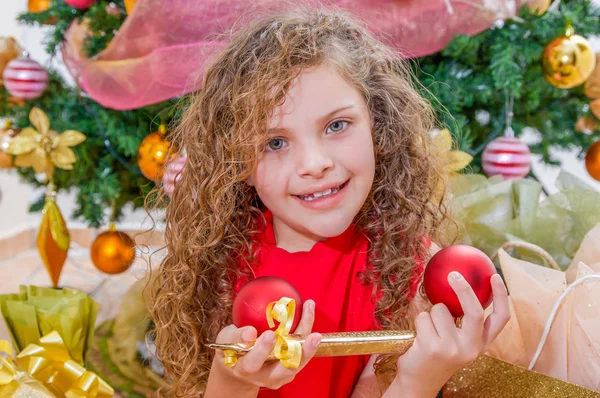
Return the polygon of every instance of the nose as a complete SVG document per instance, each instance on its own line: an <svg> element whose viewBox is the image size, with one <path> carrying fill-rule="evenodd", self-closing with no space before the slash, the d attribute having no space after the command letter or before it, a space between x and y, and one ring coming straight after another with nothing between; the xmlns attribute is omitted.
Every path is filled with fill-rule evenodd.
<svg viewBox="0 0 600 398"><path fill-rule="evenodd" d="M297 165L297 171L300 177L309 177L320 178L328 171L333 168L334 163L328 149L320 143L312 143L309 145L303 145L301 150L298 154Z"/></svg>

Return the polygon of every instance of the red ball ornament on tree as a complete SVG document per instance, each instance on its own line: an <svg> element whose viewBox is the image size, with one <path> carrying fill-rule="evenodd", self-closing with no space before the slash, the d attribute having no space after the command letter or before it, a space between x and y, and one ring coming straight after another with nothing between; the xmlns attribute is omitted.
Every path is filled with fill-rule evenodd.
<svg viewBox="0 0 600 398"><path fill-rule="evenodd" d="M86 9L88 8L98 0L65 0L65 4L66 3L71 6L78 9Z"/></svg>
<svg viewBox="0 0 600 398"><path fill-rule="evenodd" d="M14 97L25 100L29 100L37 98L41 96L48 86L49 77L47 71L37 62L31 59L27 56L21 56L21 57L11 60L6 66L3 72L3 83L8 92Z"/></svg>
<svg viewBox="0 0 600 398"><path fill-rule="evenodd" d="M504 179L521 178L525 177L529 172L531 168L531 153L529 147L516 137L503 136L495 139L488 144L482 155L482 164L484 172L490 177L496 175L502 175Z"/></svg>
<svg viewBox="0 0 600 398"><path fill-rule="evenodd" d="M488 256L478 249L467 245L454 245L441 250L430 259L424 272L423 285L426 295L433 304L442 303L446 305L454 317L462 317L464 313L457 296L447 280L450 272L457 271L464 277L471 286L484 309L491 303L493 297L490 278L496 273L494 265Z"/></svg>
<svg viewBox="0 0 600 398"><path fill-rule="evenodd" d="M233 306L233 322L236 327L252 326L256 328L259 335L265 331L272 329L268 326L266 311L269 303L278 301L283 297L291 298L295 300L296 305L293 322L290 333L293 333L299 322L302 314L302 301L298 292L290 283L283 279L276 277L260 277L247 283L240 291L234 301Z"/></svg>

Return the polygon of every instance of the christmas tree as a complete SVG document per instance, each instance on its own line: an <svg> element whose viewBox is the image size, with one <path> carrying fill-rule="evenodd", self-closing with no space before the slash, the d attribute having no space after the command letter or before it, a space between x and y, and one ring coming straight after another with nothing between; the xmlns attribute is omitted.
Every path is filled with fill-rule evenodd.
<svg viewBox="0 0 600 398"><path fill-rule="evenodd" d="M598 135L576 132L577 121L588 121L584 128L588 133L597 129L596 119L589 104L591 99L586 96L584 83L569 89L554 87L545 79L541 61L544 56L544 47L554 39L564 35L569 23L578 35L586 37L600 33L600 11L588 0L562 1L558 10L532 10L526 6L522 7L517 17L505 20L474 36L457 36L440 52L412 60L417 76L438 112L441 124L448 127L460 149L474 156L470 170L479 172L481 163L481 153L491 140L503 134L506 127L507 110L513 109L512 124L517 136L528 125L540 131L544 138L530 150L541 155L544 163L557 164L550 154L550 148L579 148L582 155L598 139ZM71 170L56 169L53 181L59 190L76 189L78 207L72 216L84 220L92 227L107 225L105 208L113 208L113 218L119 219L124 204L133 203L134 207L142 207L147 194L156 182L145 177L140 170L137 157L140 145L145 137L177 118L177 98L138 109L122 111L107 108L92 99L80 88L67 85L56 71L49 70L49 86L40 98L24 101L17 100L2 86L0 93L0 116L9 118L17 129L31 125L28 116L31 109L37 107L46 111L54 130L61 131L71 129L83 132L87 137L86 141L73 148L78 159ZM136 1L105 1L65 0L41 1L29 0L29 11L18 18L25 24L52 24L52 30L45 43L48 54L57 56L74 26L87 34L81 55L91 59L101 53L119 31ZM32 169L19 167L18 172L28 184L42 185ZM44 201L43 197L32 205L32 210L41 210ZM507 108L507 102L515 104Z"/></svg>
<svg viewBox="0 0 600 398"><path fill-rule="evenodd" d="M542 15L526 6L522 7L518 19L507 20L473 37L458 36L441 52L419 59L417 71L419 79L428 89L433 103L439 110L438 115L454 134L461 148L475 156L473 167L477 172L482 161L480 156L487 143L501 135L506 127L506 100L514 101L512 125L517 135L526 127L532 127L540 131L544 139L530 148L533 153L541 154L544 162L550 164L559 164L550 154L550 148L579 148L582 155L590 145L599 139L597 135L575 132L577 121L584 117L596 119L589 107L590 99L584 93L585 84L569 89L556 88L545 79L541 62L545 46L554 39L564 35L566 25L570 22L577 34L587 37L600 33L600 10L588 0L561 1L560 12L546 12ZM591 131L598 127L592 121Z"/></svg>

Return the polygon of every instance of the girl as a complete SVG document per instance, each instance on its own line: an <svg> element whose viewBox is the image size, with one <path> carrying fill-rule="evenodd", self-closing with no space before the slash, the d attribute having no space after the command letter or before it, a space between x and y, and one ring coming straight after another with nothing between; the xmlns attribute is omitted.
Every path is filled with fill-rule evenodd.
<svg viewBox="0 0 600 398"><path fill-rule="evenodd" d="M303 10L280 13L259 20L237 33L205 74L203 88L195 95L176 130L175 143L187 150L186 164L167 210L167 252L153 290L157 353L172 383L168 395L182 397L393 397L434 397L451 374L483 353L508 320L507 293L499 276L492 278L495 311L484 321L483 310L468 283L456 272L449 278L465 310L462 329L457 328L447 308L440 304L410 320L415 296L431 240L438 241L442 224L446 218L437 189L441 174L428 147L433 111L413 87L408 67L389 49L346 15L324 10ZM274 333L268 330L258 337L255 328L231 326L231 306L236 293L249 279L268 275L282 277L296 287L304 301L303 315L296 332L306 336L301 367L295 371L265 360L274 345ZM313 358L321 333L410 328L414 323L418 335L414 345L404 356ZM224 367L222 353L207 350L205 343L256 341L255 349L232 368Z"/></svg>

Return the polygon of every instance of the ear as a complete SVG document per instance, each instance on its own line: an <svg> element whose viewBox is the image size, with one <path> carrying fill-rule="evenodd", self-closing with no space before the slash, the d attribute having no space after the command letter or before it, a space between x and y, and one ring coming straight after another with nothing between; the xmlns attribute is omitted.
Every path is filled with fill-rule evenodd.
<svg viewBox="0 0 600 398"><path fill-rule="evenodd" d="M246 183L250 186L254 186L254 183L251 175L246 181Z"/></svg>

